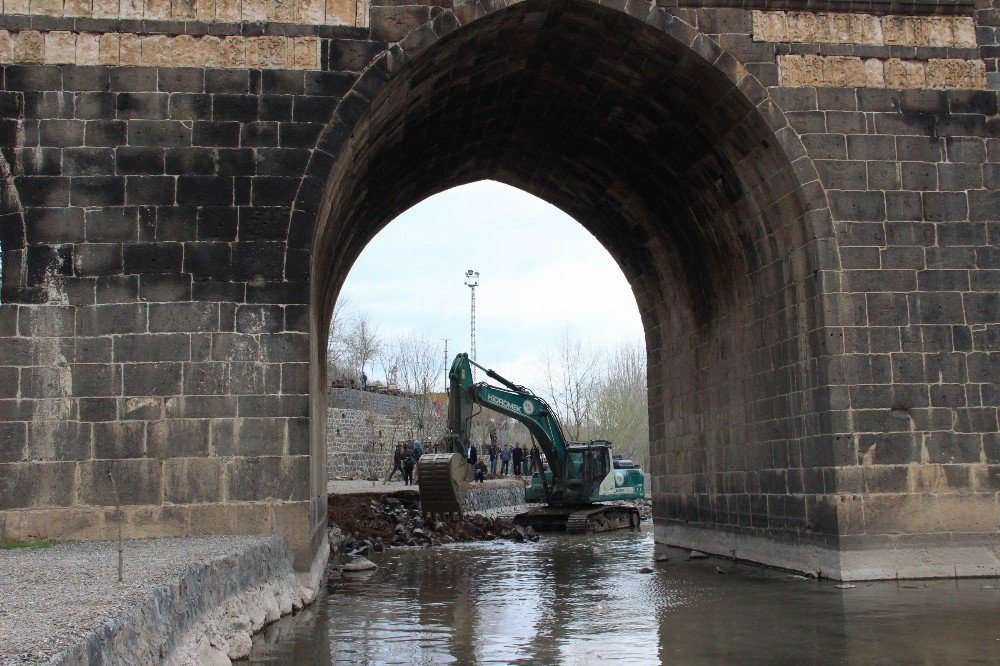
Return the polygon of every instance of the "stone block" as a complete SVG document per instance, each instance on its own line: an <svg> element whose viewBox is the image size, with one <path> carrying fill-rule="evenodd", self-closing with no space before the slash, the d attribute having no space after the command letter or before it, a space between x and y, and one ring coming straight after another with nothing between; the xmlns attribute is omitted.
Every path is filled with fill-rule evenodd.
<svg viewBox="0 0 1000 666"><path fill-rule="evenodd" d="M173 458L164 462L164 501L179 504L218 502L221 498L223 479L223 461L216 458Z"/></svg>
<svg viewBox="0 0 1000 666"><path fill-rule="evenodd" d="M236 440L238 448L238 455L247 456L280 456L286 452L286 418L241 418L236 421L237 430L236 435Z"/></svg>
<svg viewBox="0 0 1000 666"><path fill-rule="evenodd" d="M219 323L219 312L217 304L207 303L187 302L189 303L154 303L149 305L150 332L194 332L218 330Z"/></svg>
<svg viewBox="0 0 1000 666"><path fill-rule="evenodd" d="M147 424L147 450L151 456L161 459L176 457L187 457L206 456L209 451L209 419L171 419L170 420L151 422Z"/></svg>
<svg viewBox="0 0 1000 666"><path fill-rule="evenodd" d="M996 529L997 510L991 498L974 495L904 495L900 494L865 498L866 531L870 534L901 533L905 534L928 533L951 530L962 532L987 533Z"/></svg>
<svg viewBox="0 0 1000 666"><path fill-rule="evenodd" d="M93 427L94 458L101 459L142 458L145 454L145 423L141 421L115 421L104 423L95 423Z"/></svg>
<svg viewBox="0 0 1000 666"><path fill-rule="evenodd" d="M22 422L2 422L0 425L0 463L18 462L25 459L26 449L26 424Z"/></svg>
<svg viewBox="0 0 1000 666"><path fill-rule="evenodd" d="M190 506L190 531L191 535L210 534L260 534L272 531L271 507L270 503L235 503L229 502L224 504L198 504Z"/></svg>
<svg viewBox="0 0 1000 666"><path fill-rule="evenodd" d="M150 459L132 459L130 460L105 460L87 461L80 463L80 475L79 498L80 503L98 506L115 506L109 474L113 476L119 499L122 505L137 505L160 504L162 492L162 461Z"/></svg>
<svg viewBox="0 0 1000 666"><path fill-rule="evenodd" d="M182 371L182 365L178 363L157 362L159 363L127 364L123 366L124 394L130 396L152 396L175 395L181 393Z"/></svg>
<svg viewBox="0 0 1000 666"><path fill-rule="evenodd" d="M38 31L31 30L14 33L13 38L13 56L15 62L24 63L39 63L44 61L45 49L45 42L43 34Z"/></svg>
<svg viewBox="0 0 1000 666"><path fill-rule="evenodd" d="M0 463L0 508L9 509L43 507L68 506L73 503L76 487L75 479L76 463L64 462L46 462L44 463Z"/></svg>
<svg viewBox="0 0 1000 666"><path fill-rule="evenodd" d="M118 366L107 364L86 363L88 364L74 364L70 366L70 373L72 384L72 395L81 397L88 396L92 397L99 396L115 396L121 394L121 371Z"/></svg>
<svg viewBox="0 0 1000 666"><path fill-rule="evenodd" d="M234 501L249 501L272 500L291 501L306 500L309 495L309 456L268 456L259 457L236 458L227 462L227 497Z"/></svg>
<svg viewBox="0 0 1000 666"><path fill-rule="evenodd" d="M27 459L35 461L53 461L86 460L92 456L91 435L91 424L71 421L54 420L50 421L37 421L29 423L27 427Z"/></svg>

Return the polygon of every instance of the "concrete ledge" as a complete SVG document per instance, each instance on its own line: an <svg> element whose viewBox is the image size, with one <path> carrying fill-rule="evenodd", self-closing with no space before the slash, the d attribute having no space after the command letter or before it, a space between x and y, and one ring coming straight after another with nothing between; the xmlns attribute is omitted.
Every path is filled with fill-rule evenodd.
<svg viewBox="0 0 1000 666"><path fill-rule="evenodd" d="M656 523L654 517L654 539L656 543L700 551L714 555L747 561L787 570L820 575L830 578L840 579L840 557L837 551L812 544L781 542L752 535L673 524Z"/></svg>
<svg viewBox="0 0 1000 666"><path fill-rule="evenodd" d="M0 553L0 569L5 573L0 590L7 617L17 617L17 624L0 623L5 639L0 649L0 664L21 663L78 664L87 663L111 663L226 664L249 653L252 632L314 600L318 583L314 570L297 578L285 538L275 534L256 536L227 536L127 541L125 582L117 583L117 548L114 541L58 544L50 549Z"/></svg>
<svg viewBox="0 0 1000 666"><path fill-rule="evenodd" d="M837 549L802 542L780 541L757 536L681 525L656 523L654 527L654 540L659 544L697 550L722 557L735 558L768 566L846 581L872 580L1000 576L1000 541L993 535L953 535L899 539L880 537L843 544Z"/></svg>

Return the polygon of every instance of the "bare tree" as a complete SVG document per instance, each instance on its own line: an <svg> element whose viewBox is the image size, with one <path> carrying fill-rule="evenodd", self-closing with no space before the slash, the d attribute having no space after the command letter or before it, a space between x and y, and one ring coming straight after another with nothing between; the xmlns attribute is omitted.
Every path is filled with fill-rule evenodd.
<svg viewBox="0 0 1000 666"><path fill-rule="evenodd" d="M336 303L331 317L327 345L327 359L328 377L332 379L343 379L348 373L347 362L348 364L347 339L350 305L347 297L341 297Z"/></svg>
<svg viewBox="0 0 1000 666"><path fill-rule="evenodd" d="M439 360L436 347L436 341L420 335L411 335L399 339L395 342L397 377L401 388L415 397L415 406L418 428L423 435L429 426L428 421L432 413L431 388L439 370Z"/></svg>
<svg viewBox="0 0 1000 666"><path fill-rule="evenodd" d="M383 346L378 333L377 327L371 322L367 313L361 312L352 318L346 337L345 344L347 355L352 369L359 374L365 373L366 368L377 358Z"/></svg>
<svg viewBox="0 0 1000 666"><path fill-rule="evenodd" d="M588 437L606 439L613 443L617 451L647 467L649 458L647 380L645 351L642 345L627 343L605 355L606 360L599 378L595 383Z"/></svg>
<svg viewBox="0 0 1000 666"><path fill-rule="evenodd" d="M547 352L545 359L545 372L549 397L570 438L576 441L580 438L591 416L595 386L601 366L601 352L587 345L579 337L571 337L567 331L561 339L554 352Z"/></svg>

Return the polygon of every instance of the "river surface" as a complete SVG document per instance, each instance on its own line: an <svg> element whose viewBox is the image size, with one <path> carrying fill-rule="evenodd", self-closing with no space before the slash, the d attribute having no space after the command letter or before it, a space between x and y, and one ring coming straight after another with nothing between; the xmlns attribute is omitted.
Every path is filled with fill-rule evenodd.
<svg viewBox="0 0 1000 666"><path fill-rule="evenodd" d="M1000 580L990 579L857 583L851 589L719 559L687 561L685 551L669 550L670 561L654 563L652 534L647 530L591 536L543 536L538 543L478 542L423 549L393 550L375 557L381 568L367 579L332 577L314 606L269 626L254 642L251 664L567 664L810 663L889 664L1000 663ZM653 566L654 573L641 573L643 566Z"/></svg>

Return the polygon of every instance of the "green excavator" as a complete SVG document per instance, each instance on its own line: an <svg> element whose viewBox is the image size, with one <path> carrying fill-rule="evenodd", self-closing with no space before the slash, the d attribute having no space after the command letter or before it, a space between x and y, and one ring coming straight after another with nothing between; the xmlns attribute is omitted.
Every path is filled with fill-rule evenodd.
<svg viewBox="0 0 1000 666"><path fill-rule="evenodd" d="M639 468L622 469L613 462L611 445L608 441L569 442L553 411L545 401L528 390L477 364L463 353L456 356L449 372L448 431L439 446L444 452L423 454L418 463L418 480L422 510L426 514L463 514L466 489L472 477L472 468L466 457L470 444L471 420L483 407L516 420L528 429L537 446L531 450L537 471L526 489L526 499L534 501L544 500L546 506L515 516L515 523L542 531L565 530L572 533L585 533L639 526L640 515L636 507L626 504L601 504L608 501L645 498L645 476ZM472 366L476 366L503 388L474 380Z"/></svg>

